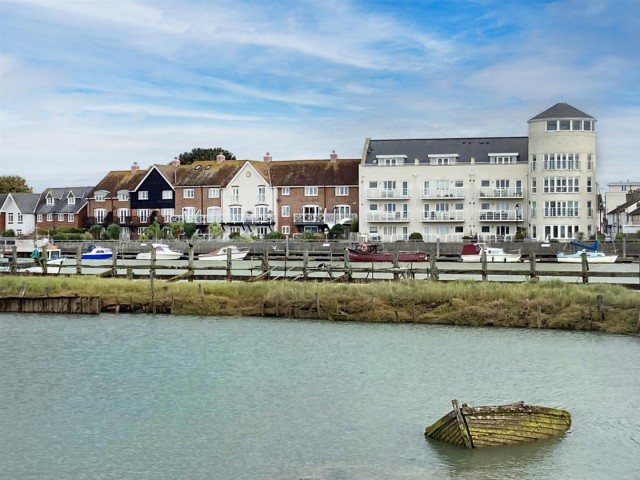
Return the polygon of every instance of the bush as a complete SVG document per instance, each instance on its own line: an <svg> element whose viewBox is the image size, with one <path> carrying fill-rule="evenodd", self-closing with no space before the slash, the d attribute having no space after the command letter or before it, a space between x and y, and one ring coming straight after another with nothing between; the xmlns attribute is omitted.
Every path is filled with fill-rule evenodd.
<svg viewBox="0 0 640 480"><path fill-rule="evenodd" d="M264 238L266 240L276 240L285 239L286 235L278 231L272 231L265 235Z"/></svg>
<svg viewBox="0 0 640 480"><path fill-rule="evenodd" d="M94 239L99 241L102 237L103 230L104 230L102 226L98 224L95 224L90 227L89 231Z"/></svg>
<svg viewBox="0 0 640 480"><path fill-rule="evenodd" d="M236 231L234 231L230 233L228 238L231 240L239 238L241 236L240 232Z"/></svg>
<svg viewBox="0 0 640 480"><path fill-rule="evenodd" d="M421 233L418 232L414 232L409 235L409 240L423 240L423 237Z"/></svg>
<svg viewBox="0 0 640 480"><path fill-rule="evenodd" d="M121 231L121 227L119 225L111 223L106 229L108 238L112 240L116 240L119 239Z"/></svg>
<svg viewBox="0 0 640 480"><path fill-rule="evenodd" d="M15 231L11 229L2 232L2 237L15 237Z"/></svg>

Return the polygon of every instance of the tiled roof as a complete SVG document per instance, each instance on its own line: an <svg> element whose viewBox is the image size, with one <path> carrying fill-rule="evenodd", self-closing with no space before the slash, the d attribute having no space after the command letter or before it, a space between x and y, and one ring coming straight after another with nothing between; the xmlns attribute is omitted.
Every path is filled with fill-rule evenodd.
<svg viewBox="0 0 640 480"><path fill-rule="evenodd" d="M272 186L316 186L325 185L329 186L342 185L358 185L358 173L359 159L339 159L334 162L328 160L307 160L273 161L268 165L270 173Z"/></svg>
<svg viewBox="0 0 640 480"><path fill-rule="evenodd" d="M640 215L640 207L637 208L629 213L628 215L631 216L636 216Z"/></svg>
<svg viewBox="0 0 640 480"><path fill-rule="evenodd" d="M10 193L20 212L25 213L34 213L40 197L40 194L24 193Z"/></svg>
<svg viewBox="0 0 640 480"><path fill-rule="evenodd" d="M595 118L585 113L566 103L561 103L556 104L543 112L532 118L528 121L547 119L570 118L580 118L593 119Z"/></svg>
<svg viewBox="0 0 640 480"><path fill-rule="evenodd" d="M223 162L209 161L197 161L187 165L182 165L175 167L168 165L158 165L156 166L171 183L175 186L226 186L247 161L229 160Z"/></svg>
<svg viewBox="0 0 640 480"><path fill-rule="evenodd" d="M113 195L122 190L133 190L135 187L142 179L147 172L144 168L134 172L130 170L118 171L111 171L88 193L87 197L93 197L96 191L106 191Z"/></svg>
<svg viewBox="0 0 640 480"><path fill-rule="evenodd" d="M429 164L429 155L459 155L458 164L470 164L472 156L477 163L489 163L489 153L517 153L519 161L528 162L528 137L485 137L483 138L458 138L422 139L369 140L364 165L374 165L377 156L406 156L407 164L414 164L417 158L419 164Z"/></svg>
<svg viewBox="0 0 640 480"><path fill-rule="evenodd" d="M40 198L36 211L39 214L50 214L58 213L63 214L79 212L83 207L87 201L87 196L92 189L89 185L84 187L51 188L44 190ZM51 193L54 199L54 205L47 205L47 196ZM76 199L74 204L69 204L67 200L71 192Z"/></svg>

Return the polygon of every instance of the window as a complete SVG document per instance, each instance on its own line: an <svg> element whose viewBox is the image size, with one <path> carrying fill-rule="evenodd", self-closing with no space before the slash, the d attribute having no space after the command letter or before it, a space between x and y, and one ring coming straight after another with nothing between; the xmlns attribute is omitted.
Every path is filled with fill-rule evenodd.
<svg viewBox="0 0 640 480"><path fill-rule="evenodd" d="M190 198L190 199L195 197L195 193L194 189L184 189L183 192L183 198Z"/></svg>
<svg viewBox="0 0 640 480"><path fill-rule="evenodd" d="M594 122L590 120L559 120L547 120L546 125L546 131L593 131Z"/></svg>
<svg viewBox="0 0 640 480"><path fill-rule="evenodd" d="M49 213L48 215L47 213L47 220L48 222L52 222L53 220L53 214Z"/></svg>
<svg viewBox="0 0 640 480"><path fill-rule="evenodd" d="M281 190L281 195L286 196L290 195L290 187L282 187Z"/></svg>
<svg viewBox="0 0 640 480"><path fill-rule="evenodd" d="M264 186L258 186L257 198L257 202L260 203L264 203L266 200L266 187Z"/></svg>
<svg viewBox="0 0 640 480"><path fill-rule="evenodd" d="M536 216L536 202L534 201L532 202L531 203L530 216L533 218L537 217Z"/></svg>
<svg viewBox="0 0 640 480"><path fill-rule="evenodd" d="M170 208L165 208L161 209L161 214L165 222L169 222L172 221L172 217L174 216L174 209Z"/></svg>
<svg viewBox="0 0 640 480"><path fill-rule="evenodd" d="M95 201L97 202L101 202L105 201L106 196L105 192L96 192L94 196Z"/></svg>
<svg viewBox="0 0 640 480"><path fill-rule="evenodd" d="M490 233L490 226L486 225L482 225L481 228L481 233L486 233L486 234Z"/></svg>
<svg viewBox="0 0 640 480"><path fill-rule="evenodd" d="M284 217L290 217L290 206L288 205L284 205L282 206L281 207L281 216Z"/></svg>
<svg viewBox="0 0 640 480"><path fill-rule="evenodd" d="M290 226L282 226L282 228L281 233L287 235L291 234L290 233Z"/></svg>
<svg viewBox="0 0 640 480"><path fill-rule="evenodd" d="M376 189L378 186L378 182L376 181L370 181L369 184L369 188L372 189Z"/></svg>
<svg viewBox="0 0 640 480"><path fill-rule="evenodd" d="M588 176L587 181L586 189L588 193L592 193L592 178Z"/></svg>
<svg viewBox="0 0 640 480"><path fill-rule="evenodd" d="M138 213L139 221L142 223L147 223L149 219L150 211L149 209L138 209Z"/></svg>
<svg viewBox="0 0 640 480"><path fill-rule="evenodd" d="M567 131L570 130L571 124L572 123L568 120L560 120L559 123L559 130L563 131Z"/></svg>
<svg viewBox="0 0 640 480"><path fill-rule="evenodd" d="M182 210L182 220L186 223L195 223L196 221L196 212L195 207L183 207Z"/></svg>
<svg viewBox="0 0 640 480"><path fill-rule="evenodd" d="M143 235L145 233L146 229L146 227L138 227L137 231L138 235Z"/></svg>
<svg viewBox="0 0 640 480"><path fill-rule="evenodd" d="M575 217L579 216L579 201L549 201L544 203L544 217Z"/></svg>
<svg viewBox="0 0 640 480"><path fill-rule="evenodd" d="M544 154L543 169L546 170L561 170L572 169L574 170L579 169L579 155L576 153L565 153L561 154L557 153L552 153L550 154Z"/></svg>
<svg viewBox="0 0 640 480"><path fill-rule="evenodd" d="M13 223L14 221L14 214L12 213L8 213L7 216L7 222L9 223Z"/></svg>
<svg viewBox="0 0 640 480"><path fill-rule="evenodd" d="M481 180L481 187L484 188L490 187L490 181L488 180Z"/></svg>
<svg viewBox="0 0 640 480"><path fill-rule="evenodd" d="M101 209L95 209L94 212L94 216L97 224L98 223L104 223L106 215L106 209L105 209L99 208Z"/></svg>
<svg viewBox="0 0 640 480"><path fill-rule="evenodd" d="M537 162L536 155L532 155L531 162L531 171L536 171Z"/></svg>
<svg viewBox="0 0 640 480"><path fill-rule="evenodd" d="M444 155L443 156L437 155L429 155L429 161L430 165L457 165L458 155Z"/></svg>
<svg viewBox="0 0 640 480"><path fill-rule="evenodd" d="M593 169L593 165L592 154L588 154L587 157L587 168L588 170L592 170Z"/></svg>
<svg viewBox="0 0 640 480"><path fill-rule="evenodd" d="M242 222L242 207L236 206L232 207L229 207L229 212L230 222L234 223L238 223Z"/></svg>
<svg viewBox="0 0 640 480"><path fill-rule="evenodd" d="M335 187L335 195L338 196L348 196L349 194L349 187L347 186L339 186Z"/></svg>
<svg viewBox="0 0 640 480"><path fill-rule="evenodd" d="M50 206L53 205L54 205L54 199L52 195L50 193L46 198L46 205Z"/></svg>
<svg viewBox="0 0 640 480"><path fill-rule="evenodd" d="M463 186L463 180L456 180L454 184L455 188L462 188Z"/></svg>
<svg viewBox="0 0 640 480"><path fill-rule="evenodd" d="M138 194L138 199L141 200L148 200L148 191L139 191Z"/></svg>
<svg viewBox="0 0 640 480"><path fill-rule="evenodd" d="M129 215L129 209L125 208L121 208L117 210L117 213L118 223L126 223L127 219Z"/></svg>
<svg viewBox="0 0 640 480"><path fill-rule="evenodd" d="M489 164L513 164L517 163L517 153L499 154L493 154L489 153Z"/></svg>
<svg viewBox="0 0 640 480"><path fill-rule="evenodd" d="M64 219L65 215L63 214L58 214L58 221L60 222L64 221Z"/></svg>
<svg viewBox="0 0 640 480"><path fill-rule="evenodd" d="M18 213L17 216L17 223L22 225L24 218L22 213Z"/></svg>
<svg viewBox="0 0 640 480"><path fill-rule="evenodd" d="M165 200L174 198L173 197L173 191L171 190L166 190L162 191L162 199L166 199Z"/></svg>
<svg viewBox="0 0 640 480"><path fill-rule="evenodd" d="M593 217L593 212L592 203L591 201L587 201L587 213L588 217Z"/></svg>
<svg viewBox="0 0 640 480"><path fill-rule="evenodd" d="M68 205L75 205L75 196L71 195L67 197L67 201Z"/></svg>
<svg viewBox="0 0 640 480"><path fill-rule="evenodd" d="M537 180L536 178L532 178L531 181L531 193L533 194L537 193Z"/></svg>
<svg viewBox="0 0 640 480"><path fill-rule="evenodd" d="M121 201L128 201L129 199L129 192L125 190L120 190L122 191L118 191L117 196L118 194L118 200Z"/></svg>
<svg viewBox="0 0 640 480"><path fill-rule="evenodd" d="M69 223L73 223L75 218L74 214L73 213L69 213L67 218Z"/></svg>
<svg viewBox="0 0 640 480"><path fill-rule="evenodd" d="M316 186L308 186L304 188L304 195L307 196L318 196L318 187Z"/></svg>
<svg viewBox="0 0 640 480"><path fill-rule="evenodd" d="M546 123L546 130L549 131L553 131L557 130L557 121L555 120L548 120Z"/></svg>
<svg viewBox="0 0 640 480"><path fill-rule="evenodd" d="M377 211L377 209L378 205L374 203L370 204L369 205L369 210L372 211Z"/></svg>
<svg viewBox="0 0 640 480"><path fill-rule="evenodd" d="M239 194L239 187L235 186L231 188L231 202L233 203L237 203L240 201Z"/></svg>
<svg viewBox="0 0 640 480"><path fill-rule="evenodd" d="M404 165L406 160L406 156L376 156L379 166L389 166Z"/></svg>
<svg viewBox="0 0 640 480"><path fill-rule="evenodd" d="M208 191L208 198L219 198L220 196L220 189L218 188L209 188Z"/></svg>
<svg viewBox="0 0 640 480"><path fill-rule="evenodd" d="M43 216L42 214L38 214L37 217L37 222L42 222L43 220Z"/></svg>
<svg viewBox="0 0 640 480"><path fill-rule="evenodd" d="M543 181L544 181L544 193L579 193L579 177L545 177Z"/></svg>

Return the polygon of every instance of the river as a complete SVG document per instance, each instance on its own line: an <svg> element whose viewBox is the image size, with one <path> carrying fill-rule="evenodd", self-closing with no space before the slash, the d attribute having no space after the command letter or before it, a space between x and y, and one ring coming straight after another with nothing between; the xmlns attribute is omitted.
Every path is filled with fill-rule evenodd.
<svg viewBox="0 0 640 480"><path fill-rule="evenodd" d="M640 465L640 411L635 403L640 397L640 338L575 332L395 324L366 324L211 317L6 315L0 313L0 479L257 479L353 480L388 479L637 479ZM474 405L519 401L568 409L572 414L572 429L562 438L519 446L470 451L425 440L423 429L449 410L451 398Z"/></svg>

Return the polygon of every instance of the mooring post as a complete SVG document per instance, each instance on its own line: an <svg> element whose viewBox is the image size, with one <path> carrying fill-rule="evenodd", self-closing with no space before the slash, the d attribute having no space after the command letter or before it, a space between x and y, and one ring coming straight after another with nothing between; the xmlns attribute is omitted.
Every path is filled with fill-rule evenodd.
<svg viewBox="0 0 640 480"><path fill-rule="evenodd" d="M537 279L536 264L536 256L535 252L532 252L530 256L530 280L532 281L536 281Z"/></svg>
<svg viewBox="0 0 640 480"><path fill-rule="evenodd" d="M303 252L303 277L306 282L308 279L308 257L309 259L308 245Z"/></svg>
<svg viewBox="0 0 640 480"><path fill-rule="evenodd" d="M15 274L17 271L17 246L13 245L15 246L12 246L12 251L11 270L11 274Z"/></svg>
<svg viewBox="0 0 640 480"><path fill-rule="evenodd" d="M440 256L440 238L437 238L436 241L436 258L439 258Z"/></svg>
<svg viewBox="0 0 640 480"><path fill-rule="evenodd" d="M149 275L150 279L150 299L151 297L150 306L151 311L154 315L156 312L155 299L155 295L154 280L156 269L156 252L155 248L152 248L151 253L151 262Z"/></svg>
<svg viewBox="0 0 640 480"><path fill-rule="evenodd" d="M191 243L189 246L188 259L188 274L189 272L188 282L193 282L194 270L193 266L194 256L194 247ZM228 254L231 252L227 252Z"/></svg>
<svg viewBox="0 0 640 480"><path fill-rule="evenodd" d="M117 248L115 245L112 252L112 258L111 273L113 277L117 277Z"/></svg>
<svg viewBox="0 0 640 480"><path fill-rule="evenodd" d="M625 258L627 257L626 241L626 237L623 237L622 240L622 257Z"/></svg>
<svg viewBox="0 0 640 480"><path fill-rule="evenodd" d="M269 265L270 264L269 257L269 248L265 248L263 252L262 258L261 269L262 273L264 273L268 272L270 268Z"/></svg>
<svg viewBox="0 0 640 480"><path fill-rule="evenodd" d="M586 257L586 252L582 252L581 256L582 266L582 270L581 274L582 278L582 283L587 285L588 281L588 269L589 271L587 256Z"/></svg>
<svg viewBox="0 0 640 480"><path fill-rule="evenodd" d="M435 256L430 257L430 276L431 280L438 281L439 279L439 273L437 267L437 260Z"/></svg>
<svg viewBox="0 0 640 480"><path fill-rule="evenodd" d="M227 248L226 253L226 280L231 282L232 278L232 252L230 248Z"/></svg>
<svg viewBox="0 0 640 480"><path fill-rule="evenodd" d="M399 270L399 266L398 255L399 257L398 251L394 251L392 256L394 272L393 275L394 281L400 280L399 279L399 273L398 268Z"/></svg>
<svg viewBox="0 0 640 480"><path fill-rule="evenodd" d="M486 249L483 249L482 252L481 260L482 266L481 264L482 281L485 282L488 280L487 263L487 258Z"/></svg>
<svg viewBox="0 0 640 480"><path fill-rule="evenodd" d="M76 252L76 273L77 275L81 275L82 271L82 267L81 263L82 259L82 246L80 243L77 247Z"/></svg>

